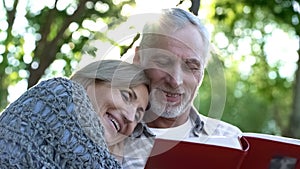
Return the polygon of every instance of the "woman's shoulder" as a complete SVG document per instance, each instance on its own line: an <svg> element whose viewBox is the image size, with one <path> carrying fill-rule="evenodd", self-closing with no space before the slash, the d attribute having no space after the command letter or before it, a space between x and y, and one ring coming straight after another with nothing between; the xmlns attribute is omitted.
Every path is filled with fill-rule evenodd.
<svg viewBox="0 0 300 169"><path fill-rule="evenodd" d="M110 155L105 142L103 134L103 128L93 108L83 87L75 82L65 78L53 78L42 81L28 90L7 108L0 117L0 163L11 167L11 163L22 166L25 168L41 168L41 166L59 166L63 165L70 167L86 168L93 165L97 168L105 168L106 165L112 168L120 167L117 161ZM85 161L84 165L81 161Z"/></svg>
<svg viewBox="0 0 300 169"><path fill-rule="evenodd" d="M82 86L78 83L69 79L62 77L57 77L53 78L45 80L42 81L33 87L32 88L32 89L37 88L42 88L47 90L52 89L54 89L53 92L61 92L62 89L65 88L65 90L70 90L70 91L75 89L80 90L84 90Z"/></svg>
<svg viewBox="0 0 300 169"><path fill-rule="evenodd" d="M66 110L71 112L75 116L81 127L84 132L95 142L102 147L107 147L103 139L103 127L100 122L100 120L96 113L90 100L85 90L82 85L76 82L69 79L58 77L60 78L54 78L43 81L39 84L39 88L42 90L38 93L43 93L47 92L48 93L38 97L46 97L46 101L51 102L48 104L53 104L58 105L54 107L61 107L63 104L63 107L67 107Z"/></svg>
<svg viewBox="0 0 300 169"><path fill-rule="evenodd" d="M78 83L67 78L61 77L56 77L54 78L48 79L41 81L37 84L26 91L18 100L22 99L22 97L28 98L28 97L32 98L41 99L45 98L48 100L58 101L62 102L63 100L67 100L71 97L72 100L76 99L77 100L79 99L85 101L85 102L89 102L89 100L87 96L86 91L81 84Z"/></svg>

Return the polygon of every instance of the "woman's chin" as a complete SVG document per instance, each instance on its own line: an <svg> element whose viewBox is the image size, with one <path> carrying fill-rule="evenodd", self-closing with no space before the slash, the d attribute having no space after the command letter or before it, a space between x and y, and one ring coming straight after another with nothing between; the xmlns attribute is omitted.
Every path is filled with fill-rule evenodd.
<svg viewBox="0 0 300 169"><path fill-rule="evenodd" d="M115 136L109 135L110 136L106 135L105 136L107 145L109 146L113 146L123 141L127 136L120 134L117 135L119 136Z"/></svg>

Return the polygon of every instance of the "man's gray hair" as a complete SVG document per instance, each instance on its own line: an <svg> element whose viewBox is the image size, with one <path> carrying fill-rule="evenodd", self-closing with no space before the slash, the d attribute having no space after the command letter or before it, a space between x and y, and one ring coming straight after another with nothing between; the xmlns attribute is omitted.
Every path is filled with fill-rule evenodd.
<svg viewBox="0 0 300 169"><path fill-rule="evenodd" d="M204 50L202 55L201 56L205 63L207 62L209 56L210 44L210 36L205 26L204 26L199 18L190 12L184 10L179 8L172 8L168 9L162 9L156 21L147 22L144 26L142 34L142 39L140 44L140 48L143 49L150 48L154 46L157 42L159 37L163 36L171 38L172 33L176 31L184 28L190 24L194 25L195 26L202 37L203 43L203 48ZM180 39L176 39L179 40L180 42Z"/></svg>

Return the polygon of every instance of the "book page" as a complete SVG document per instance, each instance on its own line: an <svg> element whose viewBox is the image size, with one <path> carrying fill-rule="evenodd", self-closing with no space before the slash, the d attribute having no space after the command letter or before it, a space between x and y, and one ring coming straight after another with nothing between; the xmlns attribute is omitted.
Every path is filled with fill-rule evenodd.
<svg viewBox="0 0 300 169"><path fill-rule="evenodd" d="M197 138L199 137L188 138L183 141L198 143L211 145L215 145L220 146L232 148L239 149L241 150L242 148L242 146L239 139L235 137L216 136L215 136L205 136L207 137L202 138L204 137Z"/></svg>
<svg viewBox="0 0 300 169"><path fill-rule="evenodd" d="M298 139L291 138L287 137L279 136L272 135L259 133L243 133L244 136L251 137L266 139L276 141L287 143L299 145L300 147L300 140Z"/></svg>

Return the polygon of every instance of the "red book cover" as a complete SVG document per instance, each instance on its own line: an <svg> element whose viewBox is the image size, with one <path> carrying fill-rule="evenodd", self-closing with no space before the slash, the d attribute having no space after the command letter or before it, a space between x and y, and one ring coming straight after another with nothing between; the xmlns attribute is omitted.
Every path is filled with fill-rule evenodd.
<svg viewBox="0 0 300 169"><path fill-rule="evenodd" d="M248 142L250 146L247 154L242 164L241 169L300 169L300 140L289 138L270 135L265 134L261 134L245 133L244 137Z"/></svg>
<svg viewBox="0 0 300 169"><path fill-rule="evenodd" d="M300 140L283 137L264 134L252 133L247 133L240 139L241 147L239 148L227 146L223 142L227 140L220 139L215 144L199 143L187 141L180 141L161 139L156 139L154 146L146 164L146 169L181 169L185 168L190 169L198 168L211 169L300 169Z"/></svg>
<svg viewBox="0 0 300 169"><path fill-rule="evenodd" d="M154 146L152 150L151 155L148 160L145 168L148 169L192 169L197 168L212 169L238 169L245 156L248 149L248 144L245 139L241 139L241 144L243 145L243 149L231 148L218 145L205 144L192 142L161 139L156 139Z"/></svg>

